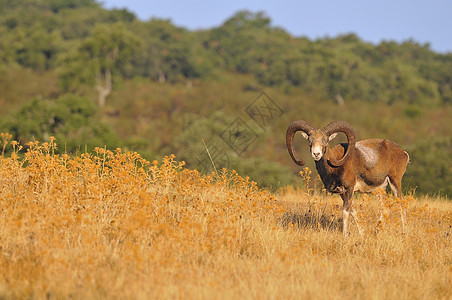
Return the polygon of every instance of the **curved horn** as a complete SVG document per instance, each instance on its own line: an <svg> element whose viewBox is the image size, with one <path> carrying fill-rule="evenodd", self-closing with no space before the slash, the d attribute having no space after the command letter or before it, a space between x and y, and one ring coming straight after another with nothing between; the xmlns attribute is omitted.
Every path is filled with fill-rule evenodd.
<svg viewBox="0 0 452 300"><path fill-rule="evenodd" d="M297 131L302 131L306 133L307 135L311 135L312 131L314 130L312 126L310 124L303 120L299 120L291 123L288 128L286 134L286 143L288 151L291 157L295 163L301 166L303 166L305 163L304 159L297 160L296 156L295 155L295 151L293 146L293 142L294 136Z"/></svg>
<svg viewBox="0 0 452 300"><path fill-rule="evenodd" d="M347 138L348 142L348 146L344 155L342 158L336 161L335 158L331 157L329 159L332 165L337 166L341 166L346 162L355 148L356 138L353 128L347 123L343 121L334 121L329 124L321 130L329 137L331 134L341 132L345 134Z"/></svg>

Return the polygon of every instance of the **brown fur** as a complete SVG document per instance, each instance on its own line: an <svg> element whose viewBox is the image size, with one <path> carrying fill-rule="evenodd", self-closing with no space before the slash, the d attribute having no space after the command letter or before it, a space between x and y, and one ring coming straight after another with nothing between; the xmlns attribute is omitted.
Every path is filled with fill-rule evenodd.
<svg viewBox="0 0 452 300"><path fill-rule="evenodd" d="M401 148L394 142L384 139L370 139L364 140L354 143L354 132L352 136L352 148L347 151L349 147L349 143L339 144L330 149L328 142L330 137L322 130L314 129L303 123L298 123L302 126L289 126L287 137L289 152L296 163L304 162L303 160L297 161L294 157L293 146L292 141L294 132L299 130L306 133L311 149L317 147L321 147L323 154L322 158L316 161L316 167L326 190L332 193L339 193L343 201L344 227L343 225L344 234L347 235L348 215L350 214L354 217L360 231L356 212L353 207L352 202L354 192L371 192L389 183L395 197L402 197L402 187L401 183L409 158L408 153ZM402 207L401 211L403 231L404 229L406 216ZM331 162L341 160L346 161L341 165L337 165ZM346 160L343 159L346 152L349 152ZM335 132L327 132L331 134Z"/></svg>
<svg viewBox="0 0 452 300"><path fill-rule="evenodd" d="M328 163L328 159L331 155L338 160L344 155L344 151L349 144L339 144L332 148L327 150L325 154L326 158L315 163L318 170L323 182L326 183L333 181L338 183L346 189L353 189L356 183L357 179L361 179L368 185L377 187L382 185L388 176L390 181L396 188L397 194L394 196L401 197L401 181L406 169L409 158L407 153L396 144L388 140L369 139L358 142L374 150L378 155L378 160L374 167L367 168L365 158L361 152L357 149L352 152L349 159L341 166L335 167ZM328 191L328 185L324 186ZM333 179L332 177L338 177Z"/></svg>

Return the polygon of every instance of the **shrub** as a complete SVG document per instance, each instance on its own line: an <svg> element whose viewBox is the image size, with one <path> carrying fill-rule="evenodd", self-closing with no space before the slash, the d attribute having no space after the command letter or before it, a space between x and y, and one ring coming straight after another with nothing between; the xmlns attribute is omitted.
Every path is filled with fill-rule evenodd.
<svg viewBox="0 0 452 300"><path fill-rule="evenodd" d="M48 100L35 99L25 104L17 113L0 123L0 130L10 132L15 140L21 141L25 144L30 141L49 141L50 136L56 137L60 142L63 148L56 151L65 152L74 152L92 148L98 145L102 145L111 148L119 145L119 139L112 128L98 119L98 111L95 105L90 99L69 94L62 96L54 101Z"/></svg>
<svg viewBox="0 0 452 300"><path fill-rule="evenodd" d="M436 138L421 141L410 148L408 148L411 163L407 166L407 171L404 177L404 181L408 182L408 185L416 187L416 192L423 194L427 193L441 195L452 195L452 158L451 154L452 144L452 137L445 137L441 138Z"/></svg>

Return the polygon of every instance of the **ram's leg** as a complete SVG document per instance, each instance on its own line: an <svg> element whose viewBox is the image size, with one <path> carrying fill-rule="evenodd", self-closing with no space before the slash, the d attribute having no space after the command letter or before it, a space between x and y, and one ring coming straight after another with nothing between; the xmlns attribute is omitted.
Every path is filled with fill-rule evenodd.
<svg viewBox="0 0 452 300"><path fill-rule="evenodd" d="M360 235L363 235L363 231L359 223L359 222L358 218L357 213L354 207L352 205L350 213L355 221L358 231Z"/></svg>
<svg viewBox="0 0 452 300"><path fill-rule="evenodd" d="M341 194L341 197L343 201L343 233L344 237L347 237L349 233L348 230L349 218L350 214L351 214L353 218L354 218L358 228L358 230L361 235L361 230L359 225L358 223L356 211L353 208L352 202L353 190L351 189L346 189L345 193Z"/></svg>
<svg viewBox="0 0 452 300"><path fill-rule="evenodd" d="M406 231L407 217L406 213L406 209L402 200L402 198L400 198L400 212L402 227L402 231L405 235Z"/></svg>
<svg viewBox="0 0 452 300"><path fill-rule="evenodd" d="M402 200L401 183L401 179L399 180L395 180L392 178L390 178L389 184L392 191L396 199L399 203L400 207L400 212L402 227L402 232L406 234L406 226L407 222L406 209Z"/></svg>
<svg viewBox="0 0 452 300"><path fill-rule="evenodd" d="M344 208L343 209L343 233L344 237L347 237L349 233L348 232L348 225L349 217L350 213Z"/></svg>

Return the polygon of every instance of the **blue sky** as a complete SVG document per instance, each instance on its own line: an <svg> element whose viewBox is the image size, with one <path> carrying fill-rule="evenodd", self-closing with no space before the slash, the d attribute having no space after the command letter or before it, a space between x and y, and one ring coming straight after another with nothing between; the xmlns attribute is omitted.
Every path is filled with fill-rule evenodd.
<svg viewBox="0 0 452 300"><path fill-rule="evenodd" d="M228 18L239 10L246 9L254 12L265 11L272 21L272 25L283 28L293 35L299 37L303 36L313 39L322 38L326 36L334 37L340 34L353 33L357 34L362 40L376 44L384 40L391 40L402 42L411 39L423 44L428 42L432 50L443 53L452 52L452 0L381 0L377 1L355 0L280 0L276 1L260 0L234 0L217 2L205 0L184 1L176 0L103 0L104 8L125 8L134 13L143 21L153 18L166 19L171 19L173 24L192 30L209 28L221 25Z"/></svg>

